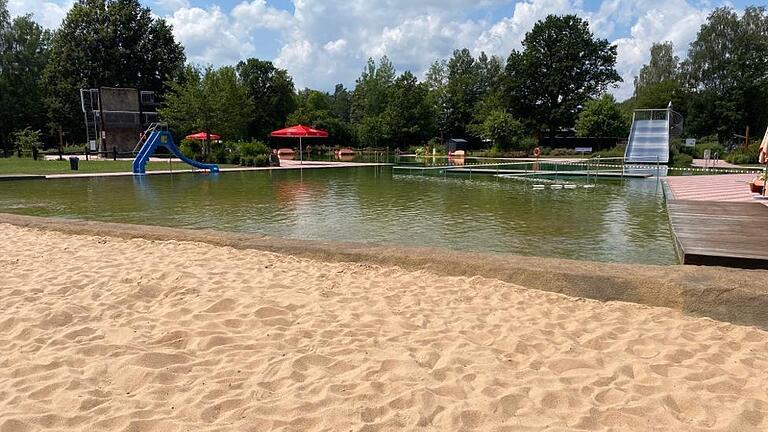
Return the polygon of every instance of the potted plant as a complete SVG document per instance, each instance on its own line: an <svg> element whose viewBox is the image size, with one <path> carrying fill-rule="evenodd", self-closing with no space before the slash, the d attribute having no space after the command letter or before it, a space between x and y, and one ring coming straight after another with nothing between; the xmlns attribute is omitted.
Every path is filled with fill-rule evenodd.
<svg viewBox="0 0 768 432"><path fill-rule="evenodd" d="M765 183L768 178L768 172L764 172L759 175L749 184L751 193L762 194L765 186Z"/></svg>

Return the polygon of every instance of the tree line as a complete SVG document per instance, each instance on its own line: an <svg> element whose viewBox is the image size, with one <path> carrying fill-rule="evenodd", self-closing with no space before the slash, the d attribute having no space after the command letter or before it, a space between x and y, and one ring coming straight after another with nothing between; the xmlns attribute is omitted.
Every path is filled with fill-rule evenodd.
<svg viewBox="0 0 768 432"><path fill-rule="evenodd" d="M155 91L163 102L159 115L178 133L208 131L232 140L266 140L270 131L290 124L301 123L328 130L334 145L384 146L405 148L456 137L482 141L500 151L531 148L537 136L554 136L574 129L577 135L627 137L632 108L664 108L670 100L685 116L689 136L715 136L722 144L749 125L756 135L768 125L768 112L762 106L768 96L768 17L763 7L747 7L741 17L728 7L714 10L701 28L684 61L677 58L670 42L653 45L650 62L640 70L631 99L618 103L607 92L622 80L615 68L617 47L591 33L587 21L575 15L549 16L535 24L522 41L521 50L514 50L505 58L458 48L449 59L435 60L421 81L410 71L398 72L387 57L367 62L352 89L338 83L332 92L310 89L297 90L288 72L263 59L246 59L235 65L218 67L187 65L183 47L174 38L169 24L135 0L77 0L58 29L48 32L27 15L10 19L6 0L0 0L0 143L4 149L14 145L14 135L27 128L41 131L48 145L55 145L61 137L68 143L86 142L78 88L129 87Z"/></svg>

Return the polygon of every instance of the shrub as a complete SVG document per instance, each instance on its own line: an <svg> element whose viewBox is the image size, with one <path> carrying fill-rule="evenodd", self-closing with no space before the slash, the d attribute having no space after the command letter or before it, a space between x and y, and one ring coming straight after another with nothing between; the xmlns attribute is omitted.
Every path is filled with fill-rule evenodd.
<svg viewBox="0 0 768 432"><path fill-rule="evenodd" d="M14 137L21 150L26 153L36 155L42 146L42 143L40 138L41 134L41 130L33 130L29 127L24 128L26 129L14 132Z"/></svg>
<svg viewBox="0 0 768 432"><path fill-rule="evenodd" d="M265 144L263 142L254 140L249 142L239 142L238 145L239 152L241 157L255 157L261 155L269 155L271 152L270 148Z"/></svg>
<svg viewBox="0 0 768 432"><path fill-rule="evenodd" d="M597 156L602 158L617 157L624 157L626 148L624 145L618 145L614 147L606 150L602 150L597 152L592 155Z"/></svg>
<svg viewBox="0 0 768 432"><path fill-rule="evenodd" d="M739 165L740 164L755 164L759 163L759 143L755 143L746 148L740 146L734 150L726 156L725 160L730 163Z"/></svg>
<svg viewBox="0 0 768 432"><path fill-rule="evenodd" d="M255 156L242 156L240 162L241 165L251 167L258 167L269 166L269 154L260 154Z"/></svg>
<svg viewBox="0 0 768 432"><path fill-rule="evenodd" d="M203 148L203 142L198 140L183 139L180 144L180 149L182 153L187 157L193 159L198 160L202 158Z"/></svg>
<svg viewBox="0 0 768 432"><path fill-rule="evenodd" d="M577 154L575 150L575 149L560 148L556 148L552 150L548 153L552 156L566 156L575 155Z"/></svg>

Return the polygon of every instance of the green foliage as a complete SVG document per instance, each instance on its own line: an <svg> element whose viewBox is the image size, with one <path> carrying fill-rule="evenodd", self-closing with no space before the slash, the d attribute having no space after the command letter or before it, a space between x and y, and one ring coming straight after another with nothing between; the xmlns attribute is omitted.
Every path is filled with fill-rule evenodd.
<svg viewBox="0 0 768 432"><path fill-rule="evenodd" d="M182 153L186 156L192 159L197 160L201 160L203 157L203 145L202 141L188 139L184 138L181 142L179 146Z"/></svg>
<svg viewBox="0 0 768 432"><path fill-rule="evenodd" d="M768 16L764 7L745 7L741 16L729 7L718 8L711 13L691 44L687 58L681 66L686 76L687 85L692 94L686 126L696 135L717 134L720 142L724 143L735 133L742 134L748 125L754 130L763 130L768 123L768 111L764 109L764 103L756 102L768 100L768 70L765 65L765 60L768 56Z"/></svg>
<svg viewBox="0 0 768 432"><path fill-rule="evenodd" d="M43 80L48 90L48 113L52 128L61 126L74 137L84 141L84 128L78 88L104 86L133 88L164 93L164 83L177 77L185 61L184 48L175 41L171 28L163 19L152 15L149 8L142 6L139 0L78 0L73 5L51 41L50 58L43 75Z"/></svg>
<svg viewBox="0 0 768 432"><path fill-rule="evenodd" d="M435 134L435 116L433 108L428 103L428 88L424 83L420 84L414 75L407 71L395 80L391 87L389 102L383 117L388 132L396 145L404 146L413 143L420 143L425 141ZM372 138L375 143L376 138L370 136L371 130L365 130L367 142Z"/></svg>
<svg viewBox="0 0 768 432"><path fill-rule="evenodd" d="M240 160L241 165L251 167L258 167L269 166L269 155L264 155L260 154L255 156L241 156L241 162Z"/></svg>
<svg viewBox="0 0 768 432"><path fill-rule="evenodd" d="M514 149L523 150L527 149L530 144L526 139L528 136L526 129L522 123L510 114L502 110L498 110L491 111L481 123L477 123L470 126L470 132L474 135L484 140L490 140L494 149L501 152Z"/></svg>
<svg viewBox="0 0 768 432"><path fill-rule="evenodd" d="M29 15L16 17L12 22L8 20L4 1L0 6L0 148L10 148L11 132L27 127L34 129L46 129L47 118L44 108L44 88L39 78L48 60L48 48L50 43L51 33L33 21Z"/></svg>
<svg viewBox="0 0 768 432"><path fill-rule="evenodd" d="M595 38L589 29L587 22L575 15L556 16L551 14L543 21L538 21L524 39L522 52L513 51L509 57L505 68L507 105L518 118L530 119L540 128L548 128L551 136L563 126L568 127L573 125L579 108L590 99L604 93L608 86L622 80L614 68L617 54L616 46L603 39Z"/></svg>
<svg viewBox="0 0 768 432"><path fill-rule="evenodd" d="M608 94L604 94L600 98L591 100L586 103L576 122L576 132L578 137L624 137L628 136L629 130L629 121L616 103L612 95Z"/></svg>
<svg viewBox="0 0 768 432"><path fill-rule="evenodd" d="M693 147L681 147L680 151L688 154L695 158L701 159L704 158L704 153L706 150L710 150L710 154L713 159L716 154L721 157L725 155L725 148L717 142L706 142L698 143Z"/></svg>
<svg viewBox="0 0 768 432"><path fill-rule="evenodd" d="M682 168L686 168L690 167L693 161L693 157L691 155L681 152L678 147L673 145L674 146L670 146L669 165L675 167Z"/></svg>
<svg viewBox="0 0 768 432"><path fill-rule="evenodd" d="M726 156L725 160L730 163L739 165L746 164L755 164L759 163L759 151L760 143L754 143L746 147L738 147Z"/></svg>
<svg viewBox="0 0 768 432"><path fill-rule="evenodd" d="M267 145L260 141L251 141L245 142L239 142L238 145L239 152L242 157L253 157L263 155L268 155L271 153L271 149Z"/></svg>
<svg viewBox="0 0 768 432"><path fill-rule="evenodd" d="M593 153L593 156L598 156L602 158L624 157L626 149L626 146L622 145L618 145L614 147L606 150L603 150Z"/></svg>
<svg viewBox="0 0 768 432"><path fill-rule="evenodd" d="M33 130L28 127L24 129L16 132L15 131L14 136L16 142L23 152L27 152L30 153L38 150L42 147L41 134L40 130Z"/></svg>
<svg viewBox="0 0 768 432"><path fill-rule="evenodd" d="M243 139L247 134L247 128L251 118L253 109L253 102L233 67L223 67L219 69L208 67L202 71L193 67L186 67L183 81L169 83L170 90L165 99L165 106L159 110L160 118L169 124L173 130L184 134L201 131L219 134L229 139Z"/></svg>
<svg viewBox="0 0 768 432"><path fill-rule="evenodd" d="M266 139L271 131L282 127L287 116L296 109L293 80L284 69L277 69L271 62L251 58L237 64L237 72L245 87L253 107L252 115L248 125L248 136L260 139Z"/></svg>

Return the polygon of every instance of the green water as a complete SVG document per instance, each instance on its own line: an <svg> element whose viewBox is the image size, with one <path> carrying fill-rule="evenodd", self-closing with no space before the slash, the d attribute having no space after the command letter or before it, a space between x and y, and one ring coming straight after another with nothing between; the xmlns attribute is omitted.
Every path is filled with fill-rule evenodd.
<svg viewBox="0 0 768 432"><path fill-rule="evenodd" d="M189 228L203 228L263 234L280 237L409 245L617 262L669 264L677 263L660 183L654 179L598 182L593 189L555 190L534 190L531 183L487 176L401 174L388 167L378 168L326 169L291 171L228 172L216 175L180 174L168 176L124 177L0 182L0 211L32 215L64 217Z"/></svg>

